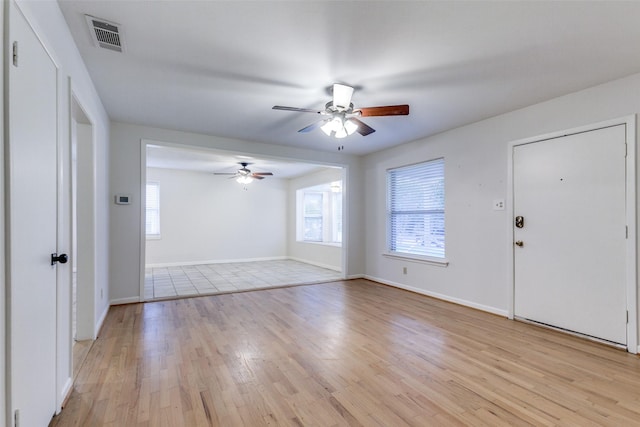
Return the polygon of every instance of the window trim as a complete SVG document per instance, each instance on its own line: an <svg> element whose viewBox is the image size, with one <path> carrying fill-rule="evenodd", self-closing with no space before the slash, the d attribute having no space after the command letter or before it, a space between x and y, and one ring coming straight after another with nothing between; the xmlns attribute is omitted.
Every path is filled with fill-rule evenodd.
<svg viewBox="0 0 640 427"><path fill-rule="evenodd" d="M425 264L436 265L436 266L447 267L449 263L448 259L444 258L440 258L410 254L399 253L389 252L388 251L381 254L385 257L393 259L405 260L407 261Z"/></svg>

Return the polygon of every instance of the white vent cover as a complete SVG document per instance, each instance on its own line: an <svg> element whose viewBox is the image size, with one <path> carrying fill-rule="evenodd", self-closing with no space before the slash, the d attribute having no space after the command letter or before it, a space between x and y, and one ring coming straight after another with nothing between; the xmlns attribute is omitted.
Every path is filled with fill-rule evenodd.
<svg viewBox="0 0 640 427"><path fill-rule="evenodd" d="M90 32L95 46L118 52L124 52L125 48L122 34L118 24L102 19L94 17L90 15L84 15L89 26Z"/></svg>

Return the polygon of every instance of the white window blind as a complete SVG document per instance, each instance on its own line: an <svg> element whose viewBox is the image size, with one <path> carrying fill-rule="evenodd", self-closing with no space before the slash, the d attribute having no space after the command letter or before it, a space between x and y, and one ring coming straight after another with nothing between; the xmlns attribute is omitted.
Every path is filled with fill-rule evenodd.
<svg viewBox="0 0 640 427"><path fill-rule="evenodd" d="M415 165L389 170L387 175L388 197L388 248L391 253L405 254L439 258L445 258L445 219L444 159L437 159Z"/></svg>
<svg viewBox="0 0 640 427"><path fill-rule="evenodd" d="M146 184L146 233L147 237L160 237L160 196L159 183L155 182L150 182Z"/></svg>

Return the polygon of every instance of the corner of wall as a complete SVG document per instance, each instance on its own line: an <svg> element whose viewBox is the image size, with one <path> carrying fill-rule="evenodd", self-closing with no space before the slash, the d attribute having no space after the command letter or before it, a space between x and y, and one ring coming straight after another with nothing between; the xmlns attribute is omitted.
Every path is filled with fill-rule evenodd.
<svg viewBox="0 0 640 427"><path fill-rule="evenodd" d="M5 65L3 62L0 66L0 94L3 100L0 104L0 136L2 139L2 146L0 150L0 243L0 281L0 329L4 338L0 340L0 424L6 421L6 399L5 392L6 386L5 369L6 365L5 354L7 332L5 320L6 313L5 280L5 258L4 237L5 223L4 212L5 214L4 167L5 133L5 120L4 103L6 98L4 97L5 79ZM6 32L8 31L8 26L5 20L5 12L8 7L9 2L4 2L0 7L0 20L2 32L0 36L3 49L3 53L7 42Z"/></svg>

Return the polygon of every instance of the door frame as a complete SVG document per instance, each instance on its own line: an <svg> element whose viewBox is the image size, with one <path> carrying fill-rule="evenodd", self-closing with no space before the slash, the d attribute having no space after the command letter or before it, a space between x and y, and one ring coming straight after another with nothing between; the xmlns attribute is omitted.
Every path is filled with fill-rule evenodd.
<svg viewBox="0 0 640 427"><path fill-rule="evenodd" d="M341 273L343 279L347 279L348 263L349 232L350 226L348 219L350 210L346 194L349 188L349 164L322 162L316 162L309 160L249 152L240 150L235 150L190 144L185 144L147 138L140 138L140 214L139 261L139 297L128 298L126 302L139 302L154 301L146 299L144 294L145 286L146 254L146 210L145 203L146 197L147 163L147 145L153 145L185 149L194 149L202 151L224 152L228 154L248 155L277 160L296 161L303 163L316 163L320 166L340 167L342 171L343 189L343 210L342 214L343 220L342 230Z"/></svg>
<svg viewBox="0 0 640 427"><path fill-rule="evenodd" d="M71 153L72 139L78 125L91 126L91 140L82 141L84 150L87 154L86 159L82 159L82 166L79 158L76 164L76 182L86 182L91 190L91 195L75 199L77 217L83 216L82 220L76 219L77 234L82 236L82 249L84 256L72 260L73 264L81 274L75 277L83 280L77 280L77 285L83 284L82 288L77 288L76 339L81 340L95 340L98 334L96 318L96 291L98 287L96 275L97 257L97 233L96 226L97 222L96 175L97 164L96 149L96 121L88 111L75 90L75 86L69 76L68 81L68 107L69 113L68 132L69 156L68 160L70 168L74 168ZM70 178L67 191L72 194L74 182ZM72 212L73 199L69 197L69 211ZM82 215L78 214L77 208L81 208ZM76 147L80 143L76 140ZM73 335L70 343L73 344Z"/></svg>
<svg viewBox="0 0 640 427"><path fill-rule="evenodd" d="M513 182L514 176L513 163L514 151L517 146L549 140L571 135L619 125L625 125L627 153L626 160L626 187L625 191L626 203L626 219L628 230L628 237L626 241L626 270L625 274L626 308L628 313L627 330L627 351L635 354L639 352L638 343L638 314L637 310L638 302L637 262L636 253L637 244L636 221L637 202L636 185L636 115L627 116L571 129L513 141L508 144L508 165L506 207L507 244L510 249L507 252L509 258L507 262L508 298L508 319L514 319L515 313L515 254L513 221L514 215L514 187Z"/></svg>

